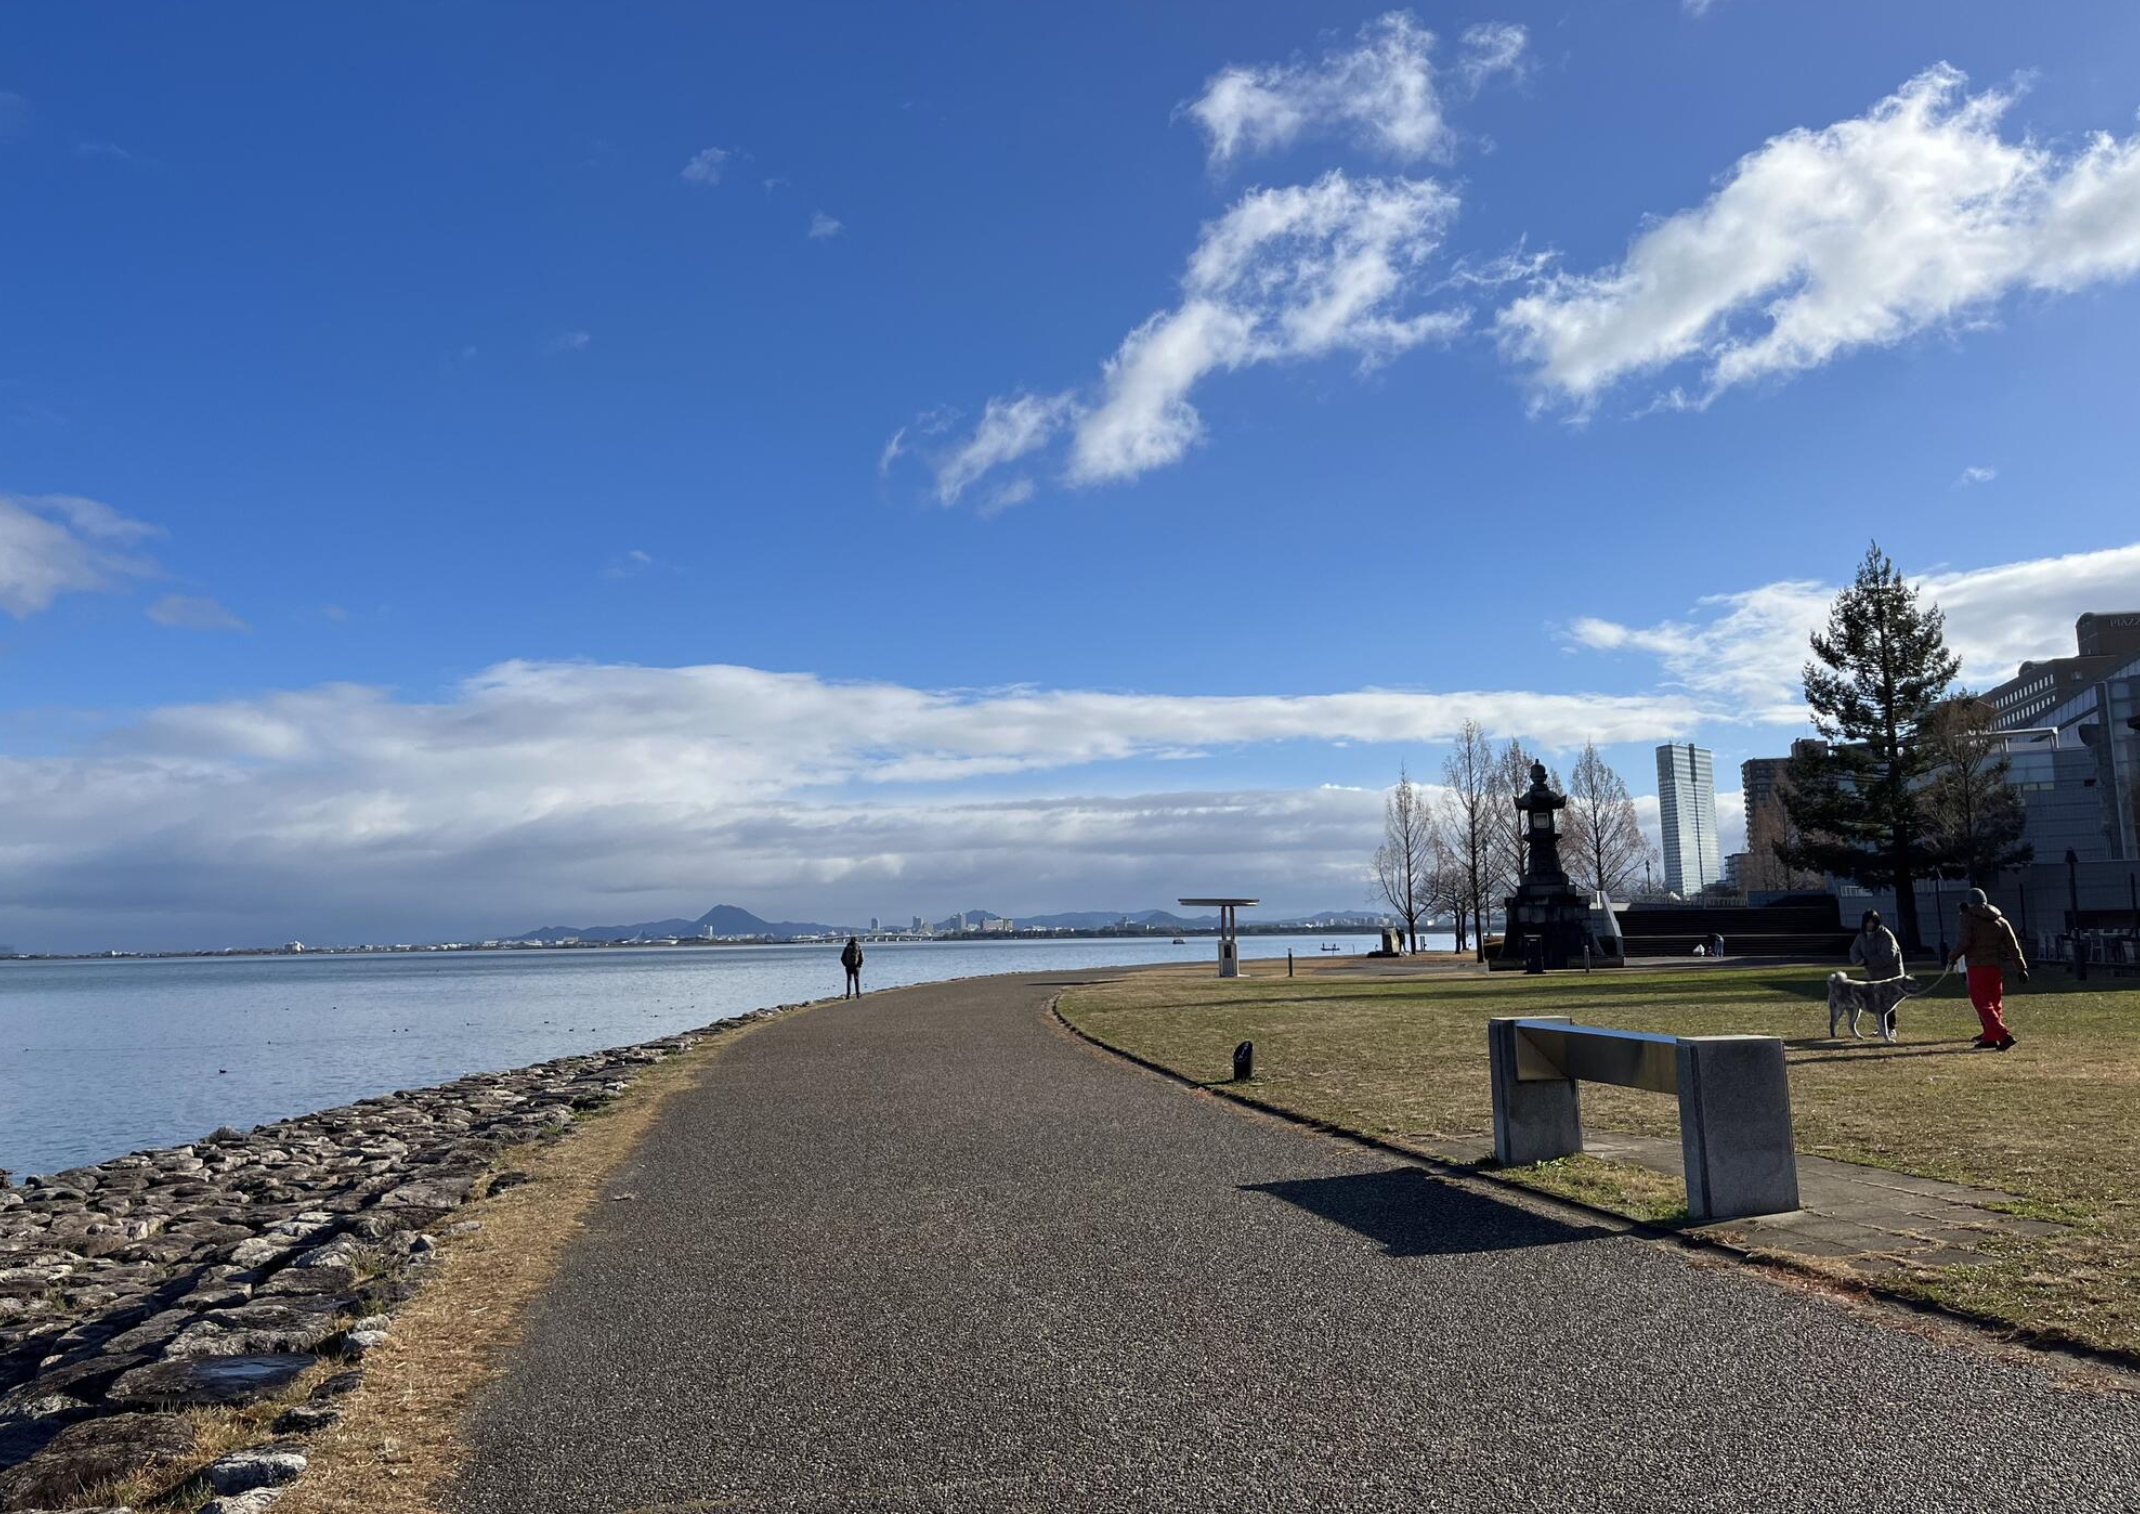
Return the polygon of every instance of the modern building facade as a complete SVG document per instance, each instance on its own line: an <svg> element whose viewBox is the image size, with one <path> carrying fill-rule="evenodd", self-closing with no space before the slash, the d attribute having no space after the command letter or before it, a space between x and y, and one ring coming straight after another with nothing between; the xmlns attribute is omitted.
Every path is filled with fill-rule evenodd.
<svg viewBox="0 0 2140 1514"><path fill-rule="evenodd" d="M2019 729L2052 724L2047 717L2118 666L2140 657L2140 612L2092 612L2078 617L2075 627L2076 656L2022 663L2014 677L1986 692L1982 699L1993 708L2000 728Z"/></svg>
<svg viewBox="0 0 2140 1514"><path fill-rule="evenodd" d="M1723 880L1717 833L1712 752L1689 744L1669 744L1656 749L1661 835L1666 888L1685 898Z"/></svg>

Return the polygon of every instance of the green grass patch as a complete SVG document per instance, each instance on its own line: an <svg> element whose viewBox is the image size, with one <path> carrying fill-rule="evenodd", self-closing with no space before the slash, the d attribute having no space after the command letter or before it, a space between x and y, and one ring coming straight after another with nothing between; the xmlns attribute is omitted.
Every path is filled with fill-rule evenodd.
<svg viewBox="0 0 2140 1514"><path fill-rule="evenodd" d="M1256 1042L1255 1097L1289 1111L1449 1160L1474 1161L1492 1129L1484 1022L1495 1015L1566 1014L1583 1023L1677 1034L1765 1034L1783 1038L1789 1063L1796 1139L1801 1152L1999 1190L2013 1197L2005 1211L2070 1227L2048 1236L2012 1238L1983 1265L1903 1271L1880 1284L2000 1320L2140 1354L2140 1085L2140 981L2076 983L2050 970L2008 996L2008 1019L2020 1043L2006 1054L1971 1050L1979 1026L1955 976L1933 996L1903 1005L1899 1046L1827 1039L1826 968L1716 967L1543 976L1439 974L1381 979L1313 966L1301 975L1218 980L1201 969L1170 969L1069 991L1061 1010L1084 1033L1201 1082L1225 1082L1235 1043ZM1649 1170L1587 1157L1499 1175L1648 1221L1683 1216L1684 1186ZM1675 1101L1630 1090L1584 1085L1585 1128L1676 1138Z"/></svg>

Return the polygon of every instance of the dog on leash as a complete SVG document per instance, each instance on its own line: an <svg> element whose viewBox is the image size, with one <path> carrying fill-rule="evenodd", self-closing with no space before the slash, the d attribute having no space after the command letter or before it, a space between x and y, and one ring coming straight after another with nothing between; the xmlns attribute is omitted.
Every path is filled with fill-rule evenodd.
<svg viewBox="0 0 2140 1514"><path fill-rule="evenodd" d="M1909 974L1882 980L1859 980L1839 971L1831 974L1828 982L1829 1038L1835 1038L1843 1014L1848 1011L1851 1035L1857 1039L1865 1039L1858 1029L1861 1016L1868 1012L1876 1014L1882 1037L1891 1044L1896 1041L1897 1009L1901 1001L1923 991L1919 981Z"/></svg>

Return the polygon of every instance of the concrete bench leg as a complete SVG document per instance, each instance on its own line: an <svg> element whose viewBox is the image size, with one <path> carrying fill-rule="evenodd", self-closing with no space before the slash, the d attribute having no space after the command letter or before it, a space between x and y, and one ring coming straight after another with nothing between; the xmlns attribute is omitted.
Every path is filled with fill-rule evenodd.
<svg viewBox="0 0 2140 1514"><path fill-rule="evenodd" d="M1525 1165L1580 1153L1582 1147L1578 1088L1574 1079L1519 1081L1517 1075L1516 1022L1512 1019L1495 1018L1488 1023L1491 1072L1495 1160L1503 1166Z"/></svg>
<svg viewBox="0 0 2140 1514"><path fill-rule="evenodd" d="M1718 1036L1684 1039L1677 1048L1680 1118L1689 1213L1695 1224L1793 1210L1800 1205L1783 1045L1775 1037Z"/></svg>

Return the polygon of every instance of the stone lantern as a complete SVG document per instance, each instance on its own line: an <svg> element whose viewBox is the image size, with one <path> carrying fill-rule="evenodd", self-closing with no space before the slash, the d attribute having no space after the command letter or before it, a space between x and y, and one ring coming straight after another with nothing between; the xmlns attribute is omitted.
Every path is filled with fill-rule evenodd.
<svg viewBox="0 0 2140 1514"><path fill-rule="evenodd" d="M1593 928L1591 900L1571 886L1560 859L1558 813L1568 804L1566 797L1550 789L1543 763L1532 764L1530 788L1513 801L1523 819L1526 865L1515 895L1505 900L1505 924L1502 945L1490 965L1494 969L1522 969L1530 943L1537 942L1545 969L1583 966L1585 944L1589 944L1594 965L1618 965L1622 960L1617 934Z"/></svg>

